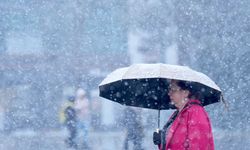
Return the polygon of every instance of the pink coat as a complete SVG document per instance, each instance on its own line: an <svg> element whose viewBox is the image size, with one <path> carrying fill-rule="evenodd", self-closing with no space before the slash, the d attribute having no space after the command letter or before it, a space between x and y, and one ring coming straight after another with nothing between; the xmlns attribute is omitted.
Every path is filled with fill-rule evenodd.
<svg viewBox="0 0 250 150"><path fill-rule="evenodd" d="M191 100L187 103L187 107L184 108L178 115L175 120L169 128L169 129L166 134L166 150L214 150L214 144L211 126L210 121L208 115L202 106L195 104L189 104L192 103L200 103L200 101L198 100Z"/></svg>

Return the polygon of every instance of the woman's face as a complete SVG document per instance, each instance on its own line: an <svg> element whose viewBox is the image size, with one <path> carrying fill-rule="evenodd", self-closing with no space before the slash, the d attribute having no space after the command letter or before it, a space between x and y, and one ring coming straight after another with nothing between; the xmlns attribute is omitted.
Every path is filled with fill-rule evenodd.
<svg viewBox="0 0 250 150"><path fill-rule="evenodd" d="M180 105L181 107L184 102L185 98L187 98L189 93L190 92L186 90L182 90L177 84L177 81L173 80L172 80L169 86L169 90L168 94L172 103L178 108Z"/></svg>

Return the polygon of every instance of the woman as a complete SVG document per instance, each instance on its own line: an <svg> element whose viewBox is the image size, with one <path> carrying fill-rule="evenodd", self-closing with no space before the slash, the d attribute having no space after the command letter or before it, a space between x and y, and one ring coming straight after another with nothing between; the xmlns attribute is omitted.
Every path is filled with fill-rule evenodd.
<svg viewBox="0 0 250 150"><path fill-rule="evenodd" d="M199 92L191 86L190 82L172 80L170 85L168 94L170 98L172 105L173 103L178 110L172 115L167 123L164 127L163 132L163 142L159 146L159 150L181 150L185 149L196 150L214 150L214 145L212 131L210 121L208 115L205 110L202 106L199 100L200 96Z"/></svg>

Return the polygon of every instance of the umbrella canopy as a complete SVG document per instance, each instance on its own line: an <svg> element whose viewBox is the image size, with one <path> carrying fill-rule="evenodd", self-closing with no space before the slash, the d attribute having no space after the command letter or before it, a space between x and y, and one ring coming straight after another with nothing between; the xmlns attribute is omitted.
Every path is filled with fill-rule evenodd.
<svg viewBox="0 0 250 150"><path fill-rule="evenodd" d="M175 108L170 103L170 99L168 95L168 87L171 79L186 81L189 81L196 90L200 90L201 94L201 101L203 106L214 103L219 101L221 97L221 90L209 77L202 73L191 69L189 67L183 66L172 65L164 64L158 63L160 64L136 64L129 67L121 68L116 70L111 73L101 82L99 86L100 96L119 103L125 105L145 108L156 109L161 110Z"/></svg>

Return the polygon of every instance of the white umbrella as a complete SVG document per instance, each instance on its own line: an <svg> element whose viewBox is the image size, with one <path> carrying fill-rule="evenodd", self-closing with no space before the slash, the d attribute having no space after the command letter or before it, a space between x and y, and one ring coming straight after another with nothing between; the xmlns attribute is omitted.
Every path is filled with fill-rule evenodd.
<svg viewBox="0 0 250 150"><path fill-rule="evenodd" d="M159 64L135 64L128 67L118 69L112 72L101 82L99 86L100 96L105 98L119 103L125 105L146 108L161 110L174 108L171 104L168 94L168 90L169 80L174 79L176 80L189 81L196 90L200 90L201 96L200 100L203 106L217 102L219 102L222 95L221 89L212 81L209 77L202 73L194 70L188 67L184 66L171 65L158 63Z"/></svg>
<svg viewBox="0 0 250 150"><path fill-rule="evenodd" d="M202 73L191 69L189 68L190 67L165 64L157 63L159 64L136 64L129 67L120 68L116 70L111 73L101 82L99 86L105 85L114 82L121 80L132 79L142 79L157 78L161 78L172 79L188 81L200 83L210 87L216 90L221 91L220 89L209 77Z"/></svg>

